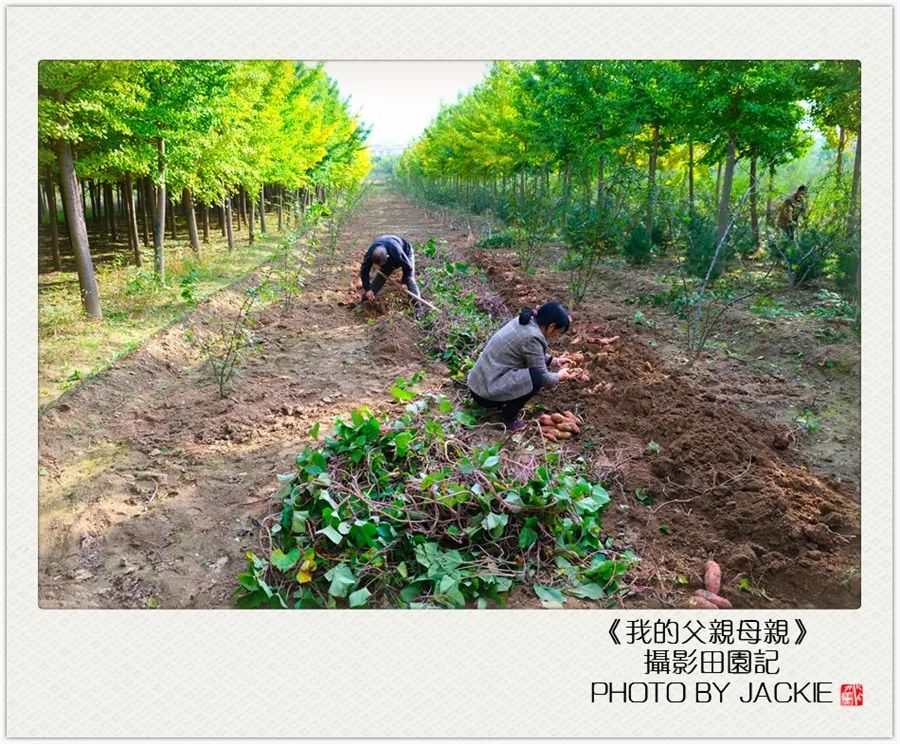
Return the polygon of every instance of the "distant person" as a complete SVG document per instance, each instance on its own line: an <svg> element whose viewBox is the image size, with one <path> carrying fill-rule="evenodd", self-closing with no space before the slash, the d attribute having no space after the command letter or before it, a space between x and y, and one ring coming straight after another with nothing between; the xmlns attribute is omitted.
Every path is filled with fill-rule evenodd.
<svg viewBox="0 0 900 744"><path fill-rule="evenodd" d="M805 215L807 210L806 199L807 186L801 184L795 192L786 198L782 203L778 211L776 223L779 228L787 234L789 238L794 239L796 228L800 221Z"/></svg>
<svg viewBox="0 0 900 744"><path fill-rule="evenodd" d="M416 318L420 318L423 314L422 304L415 299L421 296L415 278L415 265L413 249L410 243L403 238L395 235L384 235L377 238L369 247L365 255L360 272L362 284L362 295L357 307L361 307L366 301L373 301L389 276L398 268L402 270L401 283L416 297L409 300L414 304ZM376 270L374 280L369 276L374 266Z"/></svg>
<svg viewBox="0 0 900 744"><path fill-rule="evenodd" d="M499 409L506 428L511 431L522 430L526 424L517 418L526 402L545 386L552 387L572 376L569 370L564 368L555 373L548 370L549 366L558 366L560 360L554 360L547 352L549 340L566 332L570 323L569 315L558 301L544 303L536 312L527 308L496 332L488 342L467 377L467 384L474 400L479 406Z"/></svg>

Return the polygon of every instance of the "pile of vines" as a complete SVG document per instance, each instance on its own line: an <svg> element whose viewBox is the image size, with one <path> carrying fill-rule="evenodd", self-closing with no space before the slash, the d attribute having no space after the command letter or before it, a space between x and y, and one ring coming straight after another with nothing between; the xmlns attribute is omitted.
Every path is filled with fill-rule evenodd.
<svg viewBox="0 0 900 744"><path fill-rule="evenodd" d="M443 396L413 393L411 382L400 379L391 391L405 406L402 416L377 415L364 407L354 410L350 421L335 419L334 432L319 442L319 425L310 432L316 441L297 456L295 472L280 476L280 510L269 520L260 553L247 552L247 570L238 575L237 604L242 607L331 608L340 606L425 608L430 607L503 606L511 589L518 584L530 585L546 607L560 607L570 596L594 600L610 599L621 589L617 580L635 558L629 551L617 556L602 536L601 517L610 500L604 485L590 480L581 461L565 463L559 454L530 447L515 455L501 449L501 443L479 444L473 434L471 417Z"/></svg>

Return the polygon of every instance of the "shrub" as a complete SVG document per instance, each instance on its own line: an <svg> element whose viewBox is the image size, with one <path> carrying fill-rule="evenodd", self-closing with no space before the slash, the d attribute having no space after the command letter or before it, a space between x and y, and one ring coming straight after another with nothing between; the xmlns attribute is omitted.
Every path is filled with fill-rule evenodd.
<svg viewBox="0 0 900 744"><path fill-rule="evenodd" d="M643 265L649 263L652 251L652 244L645 226L639 223L632 227L631 231L624 243L622 248L622 252L627 261L634 265Z"/></svg>
<svg viewBox="0 0 900 744"><path fill-rule="evenodd" d="M514 230L510 229L506 229L483 238L477 242L476 246L481 248L490 249L510 249L516 247L516 235Z"/></svg>
<svg viewBox="0 0 900 744"><path fill-rule="evenodd" d="M687 219L686 232L686 250L685 269L691 274L698 277L705 278L713 260L718 242L716 225L714 221L695 214ZM725 269L731 251L727 243L723 248L710 276L713 280L719 277Z"/></svg>

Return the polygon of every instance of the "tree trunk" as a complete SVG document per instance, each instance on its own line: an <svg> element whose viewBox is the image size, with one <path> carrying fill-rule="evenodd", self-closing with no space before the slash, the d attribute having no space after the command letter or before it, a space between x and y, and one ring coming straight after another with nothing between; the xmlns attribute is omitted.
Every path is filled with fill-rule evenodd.
<svg viewBox="0 0 900 744"><path fill-rule="evenodd" d="M658 156L659 142L659 124L654 124L652 128L652 142L648 165L648 193L646 213L646 226L648 238L652 241L652 237L654 222L654 210L656 198L656 172Z"/></svg>
<svg viewBox="0 0 900 744"><path fill-rule="evenodd" d="M150 244L149 235L149 225L148 214L150 210L148 202L146 182L143 177L137 180L137 189L139 196L139 201L141 216L142 243L146 246Z"/></svg>
<svg viewBox="0 0 900 744"><path fill-rule="evenodd" d="M209 242L210 225L209 212L209 205L204 203L202 206L202 215L203 237L203 242L208 244Z"/></svg>
<svg viewBox="0 0 900 744"><path fill-rule="evenodd" d="M219 213L219 220L222 237L224 237L227 235L226 222L226 216L225 201L223 197L223 201L220 203L218 211Z"/></svg>
<svg viewBox="0 0 900 744"><path fill-rule="evenodd" d="M861 125L857 132L857 136L854 160L853 173L848 213L847 230L848 239L853 240L859 238L859 217L861 161Z"/></svg>
<svg viewBox="0 0 900 744"><path fill-rule="evenodd" d="M239 232L246 222L245 209L245 190L242 185L238 190L237 199L237 226Z"/></svg>
<svg viewBox="0 0 900 744"><path fill-rule="evenodd" d="M155 271L162 279L164 275L164 252L163 248L165 227L166 207L165 160L165 140L161 138L157 142L158 159L159 185L156 190L156 207L154 215L154 241Z"/></svg>
<svg viewBox="0 0 900 744"><path fill-rule="evenodd" d="M846 144L846 132L843 126L838 126L839 136L836 160L836 179L839 185L842 180L843 158L843 154Z"/></svg>
<svg viewBox="0 0 900 744"><path fill-rule="evenodd" d="M194 207L193 198L191 191L185 187L182 193L182 203L185 214L186 214L189 239L192 250L198 260L202 259L202 251L200 243Z"/></svg>
<svg viewBox="0 0 900 744"><path fill-rule="evenodd" d="M115 215L117 216L121 215L124 216L122 195L121 190L121 184L117 182L115 188L114 203L116 204L116 208Z"/></svg>
<svg viewBox="0 0 900 744"><path fill-rule="evenodd" d="M266 225L265 212L265 187L261 185L260 190L260 235L267 233Z"/></svg>
<svg viewBox="0 0 900 744"><path fill-rule="evenodd" d="M101 306L93 269L84 214L77 206L79 186L74 167L74 161L71 146L68 142L58 142L56 146L57 159L61 178L61 196L69 217L68 224L69 235L78 274L81 299L84 310L88 318L100 320L102 316Z"/></svg>
<svg viewBox="0 0 900 744"><path fill-rule="evenodd" d="M774 195L775 164L771 164L769 167L769 175L767 192L765 221L767 225L772 225L773 218L772 209L772 203Z"/></svg>
<svg viewBox="0 0 900 744"><path fill-rule="evenodd" d="M234 247L233 227L232 220L232 197L229 195L224 198L225 223L227 236L228 251L232 251Z"/></svg>
<svg viewBox="0 0 900 744"><path fill-rule="evenodd" d="M124 187L123 191L125 214L127 222L128 238L129 245L133 253L135 265L141 268L142 264L142 257L140 249L140 240L138 235L135 204L134 204L131 172L126 172L124 178Z"/></svg>
<svg viewBox="0 0 900 744"><path fill-rule="evenodd" d="M597 193L597 206L602 215L605 205L606 200L604 167L605 165L603 156L598 156L598 170Z"/></svg>
<svg viewBox="0 0 900 744"><path fill-rule="evenodd" d="M255 203L253 198L248 195L248 222L249 244L253 245L255 241L255 237L254 233L255 229Z"/></svg>
<svg viewBox="0 0 900 744"><path fill-rule="evenodd" d="M751 154L750 171L750 186L751 190L749 199L750 205L751 229L753 252L759 250L760 236L758 214L758 197L757 190L758 186L757 177L757 155L755 151Z"/></svg>
<svg viewBox="0 0 900 744"><path fill-rule="evenodd" d="M58 271L62 270L59 247L58 222L57 206L55 195L55 186L53 176L52 168L47 165L46 172L45 188L47 196L49 221L51 236L51 246L54 270Z"/></svg>
<svg viewBox="0 0 900 744"><path fill-rule="evenodd" d="M86 202L85 189L85 185L83 181L80 183L81 203L82 207L82 211L84 214L86 220L87 207Z"/></svg>
<svg viewBox="0 0 900 744"><path fill-rule="evenodd" d="M174 198L169 200L169 227L171 236L173 240L177 239L177 229L175 212L176 202Z"/></svg>
<svg viewBox="0 0 900 744"><path fill-rule="evenodd" d="M108 183L104 185L107 229L111 240L115 242L118 238L115 210L113 199L113 189L111 184Z"/></svg>
<svg viewBox="0 0 900 744"><path fill-rule="evenodd" d="M689 213L693 216L695 205L694 178L694 146L692 141L689 141L688 177L688 189Z"/></svg>
<svg viewBox="0 0 900 744"><path fill-rule="evenodd" d="M729 134L726 157L726 162L724 175L722 181L722 188L718 211L717 232L717 240L721 240L729 224L731 218L730 209L730 201L735 163L736 141L736 135L732 129Z"/></svg>
<svg viewBox="0 0 900 744"><path fill-rule="evenodd" d="M39 181L38 186L38 200L39 222L39 229L43 224L46 211L44 196L44 190Z"/></svg>
<svg viewBox="0 0 900 744"><path fill-rule="evenodd" d="M720 188L721 182L722 164L721 159L717 165L717 172L715 186L715 204L717 209L720 202Z"/></svg>
<svg viewBox="0 0 900 744"><path fill-rule="evenodd" d="M92 181L88 184L89 188L89 195L92 213L92 220L96 226L99 221L99 213L96 189L95 183Z"/></svg>
<svg viewBox="0 0 900 744"><path fill-rule="evenodd" d="M278 233L282 232L283 228L283 186L278 185L278 190L277 218L278 228Z"/></svg>

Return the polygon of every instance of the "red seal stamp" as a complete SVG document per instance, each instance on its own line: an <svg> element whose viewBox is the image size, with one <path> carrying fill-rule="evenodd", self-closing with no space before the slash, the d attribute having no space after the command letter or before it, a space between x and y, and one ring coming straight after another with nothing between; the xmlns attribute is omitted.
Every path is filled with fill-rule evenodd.
<svg viewBox="0 0 900 744"><path fill-rule="evenodd" d="M863 706L863 684L841 684L840 693L840 702L841 706Z"/></svg>

